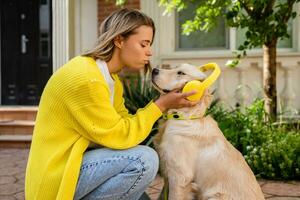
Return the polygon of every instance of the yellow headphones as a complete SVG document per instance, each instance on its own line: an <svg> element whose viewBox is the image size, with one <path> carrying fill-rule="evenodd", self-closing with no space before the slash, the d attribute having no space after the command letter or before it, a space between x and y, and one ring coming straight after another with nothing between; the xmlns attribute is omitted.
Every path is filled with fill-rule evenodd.
<svg viewBox="0 0 300 200"><path fill-rule="evenodd" d="M219 67L216 63L208 63L204 65L200 67L199 67L201 71L205 72L205 71L213 69L213 72L202 82L198 80L193 80L188 82L184 87L182 91L183 92L188 92L194 90L198 91L197 92L197 93L186 98L191 101L199 101L202 96L206 88L207 88L213 84L217 79L219 76L221 72L220 68Z"/></svg>

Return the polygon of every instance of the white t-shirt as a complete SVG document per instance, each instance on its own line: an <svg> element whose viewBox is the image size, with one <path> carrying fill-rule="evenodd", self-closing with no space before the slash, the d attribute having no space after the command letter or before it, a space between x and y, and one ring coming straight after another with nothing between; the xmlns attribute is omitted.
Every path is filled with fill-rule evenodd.
<svg viewBox="0 0 300 200"><path fill-rule="evenodd" d="M104 78L108 85L110 90L110 100L113 105L114 99L114 85L115 83L109 72L108 67L106 62L99 59L97 59L96 62L98 66L104 77Z"/></svg>

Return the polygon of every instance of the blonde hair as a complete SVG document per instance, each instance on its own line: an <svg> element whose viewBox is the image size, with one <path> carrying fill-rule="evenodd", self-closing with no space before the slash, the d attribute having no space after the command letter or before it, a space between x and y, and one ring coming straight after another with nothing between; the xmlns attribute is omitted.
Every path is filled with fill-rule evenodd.
<svg viewBox="0 0 300 200"><path fill-rule="evenodd" d="M96 46L82 55L89 56L95 59L99 59L108 62L112 57L113 52L115 45L114 40L117 36L121 36L125 38L125 39L131 35L136 33L133 31L140 26L144 25L152 27L153 33L153 40L154 38L155 30L155 26L153 20L149 17L143 13L136 9L123 8L113 12L101 23L100 27L98 40Z"/></svg>

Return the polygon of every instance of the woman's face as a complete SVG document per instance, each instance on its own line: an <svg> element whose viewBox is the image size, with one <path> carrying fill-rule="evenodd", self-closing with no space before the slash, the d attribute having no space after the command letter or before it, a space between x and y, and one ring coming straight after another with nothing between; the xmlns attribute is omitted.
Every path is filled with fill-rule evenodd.
<svg viewBox="0 0 300 200"><path fill-rule="evenodd" d="M124 67L127 67L131 69L129 70L138 70L143 69L145 65L149 63L149 60L152 55L151 45L153 37L153 31L152 27L143 25L134 30L134 34L131 35L125 39L121 42L120 55L121 62Z"/></svg>

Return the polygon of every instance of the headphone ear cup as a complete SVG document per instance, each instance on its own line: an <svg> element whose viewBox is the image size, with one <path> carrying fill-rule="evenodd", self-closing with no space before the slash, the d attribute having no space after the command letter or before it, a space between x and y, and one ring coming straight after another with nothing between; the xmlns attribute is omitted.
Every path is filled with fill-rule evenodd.
<svg viewBox="0 0 300 200"><path fill-rule="evenodd" d="M192 80L194 81L189 81L189 82L185 84L184 89L183 87L182 92L189 92L194 90L198 92L197 93L186 98L191 101L197 101L201 99L199 98L201 98L203 94L205 89L201 81L197 80Z"/></svg>

